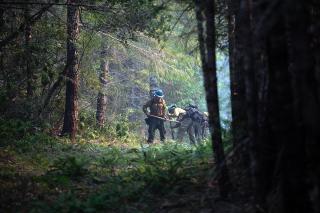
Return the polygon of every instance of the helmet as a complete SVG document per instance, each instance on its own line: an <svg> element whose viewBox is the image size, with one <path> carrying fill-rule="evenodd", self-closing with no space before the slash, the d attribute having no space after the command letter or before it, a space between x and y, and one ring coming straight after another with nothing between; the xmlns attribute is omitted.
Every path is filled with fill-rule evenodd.
<svg viewBox="0 0 320 213"><path fill-rule="evenodd" d="M177 107L175 104L173 104L169 106L168 109L173 109Z"/></svg>
<svg viewBox="0 0 320 213"><path fill-rule="evenodd" d="M171 104L168 108L168 111L171 115L173 112L173 111L176 107L176 106L174 103L172 106Z"/></svg>
<svg viewBox="0 0 320 213"><path fill-rule="evenodd" d="M164 97L163 91L160 89L154 92L154 94L155 97L160 97L160 98Z"/></svg>

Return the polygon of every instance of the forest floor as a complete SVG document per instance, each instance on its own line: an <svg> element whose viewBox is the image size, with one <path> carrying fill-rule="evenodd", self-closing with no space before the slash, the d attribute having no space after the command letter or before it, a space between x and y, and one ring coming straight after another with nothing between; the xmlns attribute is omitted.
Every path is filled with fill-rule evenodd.
<svg viewBox="0 0 320 213"><path fill-rule="evenodd" d="M155 144L151 145L134 143L125 143L94 141L72 144L65 140L57 138L39 136L35 136L27 141L22 140L0 146L0 206L1 212L172 212L244 212L239 204L219 200L213 167L212 150L210 143L206 141L196 147L185 144L178 144L172 141L164 144Z"/></svg>

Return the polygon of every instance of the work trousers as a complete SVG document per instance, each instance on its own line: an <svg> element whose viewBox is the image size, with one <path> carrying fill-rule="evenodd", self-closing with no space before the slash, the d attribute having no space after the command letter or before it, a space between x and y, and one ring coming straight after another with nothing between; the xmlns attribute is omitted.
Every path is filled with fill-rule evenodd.
<svg viewBox="0 0 320 213"><path fill-rule="evenodd" d="M148 126L149 124L148 133L148 138L147 142L149 143L153 143L155 135L155 132L158 128L160 135L160 139L163 143L165 141L165 137L166 131L164 125L164 120L158 119L159 118L149 117L148 120Z"/></svg>
<svg viewBox="0 0 320 213"><path fill-rule="evenodd" d="M182 141L184 137L186 131L187 132L189 136L190 143L194 145L198 142L199 144L200 142L200 134L197 134L199 130L199 125L196 121L195 123L191 118L185 117L187 118L183 118L180 122L180 125L178 129L177 137L177 141L182 142Z"/></svg>

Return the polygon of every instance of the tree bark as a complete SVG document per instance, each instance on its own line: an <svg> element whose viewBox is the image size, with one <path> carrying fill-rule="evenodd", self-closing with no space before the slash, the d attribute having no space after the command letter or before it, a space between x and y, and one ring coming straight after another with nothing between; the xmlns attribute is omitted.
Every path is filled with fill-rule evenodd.
<svg viewBox="0 0 320 213"><path fill-rule="evenodd" d="M240 9L236 16L235 31L235 50L241 52L235 56L234 69L240 69L245 77L246 105L248 128L251 147L251 156L252 182L255 190L256 206L266 212L284 212L288 213L309 212L320 212L319 201L319 168L318 163L320 159L318 154L320 137L319 125L320 121L319 68L319 43L318 34L320 27L320 8L319 3L312 0L305 2L296 0L276 1L260 0L256 1L246 0L240 0Z"/></svg>
<svg viewBox="0 0 320 213"><path fill-rule="evenodd" d="M1 34L4 30L3 28L5 24L4 13L5 15L5 10L2 8L0 8L0 24Z"/></svg>
<svg viewBox="0 0 320 213"><path fill-rule="evenodd" d="M310 144L316 144L315 140L319 141L315 123L319 123L319 113L315 109L319 107L315 76L312 66L310 50L310 39L307 34L309 23L303 3L288 1L284 2L260 0L251 8L251 1L245 1L243 12L246 17L244 27L239 33L242 37L244 44L243 55L246 83L246 95L250 137L252 146L253 178L257 205L265 211L271 211L271 206L277 206L276 201L280 207L275 211L290 212L311 212L308 197L306 180L307 176L306 159L307 137ZM277 199L269 201L276 189L279 193Z"/></svg>
<svg viewBox="0 0 320 213"><path fill-rule="evenodd" d="M108 80L107 82L109 71L109 65L108 61L104 58L101 59L101 64L100 68L101 72L99 77L100 83L100 90L98 94L97 101L97 108L96 115L97 123L99 127L103 127L105 123L105 119L107 106L107 97L106 93L107 87Z"/></svg>
<svg viewBox="0 0 320 213"><path fill-rule="evenodd" d="M32 36L31 25L29 21L28 21L30 18L30 10L29 5L26 5L25 14L24 12L26 26L25 27L25 48L26 66L27 84L27 96L32 98L34 85L33 79L33 75L31 65L31 60L32 54L30 44Z"/></svg>
<svg viewBox="0 0 320 213"><path fill-rule="evenodd" d="M310 178L311 182L307 185L311 185L309 193L313 206L313 211L319 213L320 211L320 170L318 164L320 161L320 157L317 150L320 150L319 135L319 131L315 131L314 127L316 127L319 122L318 120L316 123L313 123L312 131L317 134L313 136L315 140L311 141L307 143L307 156L308 162L311 162L309 168ZM316 0L312 0L311 3L309 1L309 8L311 16L311 22L310 29L313 29L311 33L311 37L312 41L311 42L312 52L314 63L314 72L316 77L317 85L318 100L320 100L320 36L319 38L320 32L320 2ZM315 108L319 108L319 106Z"/></svg>
<svg viewBox="0 0 320 213"><path fill-rule="evenodd" d="M67 13L67 32L68 36L67 39L67 63L69 66L67 71L66 94L64 122L62 132L63 136L64 134L70 135L72 141L75 142L75 139L78 127L78 98L79 76L79 59L77 47L77 44L76 44L79 33L79 6L72 5L79 2L76 0L68 0Z"/></svg>
<svg viewBox="0 0 320 213"><path fill-rule="evenodd" d="M241 63L239 59L242 53L238 50L238 46L236 42L236 37L238 40L240 35L235 35L236 33L235 28L236 14L239 10L239 1L235 0L227 0L228 12L227 16L228 26L229 61L230 79L231 99L232 121L232 134L233 146L236 147L237 145L246 146L243 144L239 144L242 142L248 137L247 130L247 119L245 99L245 89L243 75L243 70L239 63Z"/></svg>
<svg viewBox="0 0 320 213"><path fill-rule="evenodd" d="M294 136L293 140L285 140L287 147L283 161L282 180L282 187L284 199L284 208L285 212L311 212L311 203L309 199L307 183L307 162L310 169L309 174L314 174L318 167L319 157L315 150L319 149L320 134L318 126L320 122L320 115L319 111L320 105L316 75L315 62L313 59L311 44L312 44L312 37L308 32L312 23L310 17L309 9L311 1L307 1L301 2L296 0L290 1L287 0L285 13L288 41L289 72L291 77L293 101L293 110L294 114L293 118L294 128L291 134ZM313 186L319 189L319 181L311 181ZM299 158L293 157L299 155Z"/></svg>
<svg viewBox="0 0 320 213"><path fill-rule="evenodd" d="M206 92L206 99L208 108L209 116L209 123L211 131L212 139L212 143L218 176L218 181L220 192L221 197L227 197L230 191L231 184L229 178L227 166L225 160L225 156L222 143L221 128L219 109L218 94L217 84L216 61L216 45L215 40L216 36L215 29L215 6L214 2L207 0L203 1L199 0L195 0L197 21L198 21L198 26L200 49L203 71L204 80L204 84ZM205 24L205 30L203 27L203 21Z"/></svg>
<svg viewBox="0 0 320 213"><path fill-rule="evenodd" d="M289 182L293 179L297 176L289 177L287 175L289 171L293 172L295 169L291 165L289 169L287 163L291 162L301 169L301 174L305 173L300 164L294 164L298 161L303 162L305 158L303 149L300 149L299 158L293 159L293 153L297 151L295 146L297 145L298 136L295 132L294 122L293 118L294 114L293 107L293 99L288 68L287 40L283 18L277 20L273 26L268 37L268 62L270 79L268 120L269 124L268 128L269 144L266 140L263 144L260 140L259 153L260 157L259 162L261 173L259 184L263 186L261 193L265 199L266 199L272 188L278 185L282 191L282 200L279 204L284 204L286 199L291 199L288 197L300 197L299 193L303 194L303 191L299 192L297 191L293 194L284 196L287 193L283 193L284 188L286 188L286 182ZM280 176L280 181L275 183L273 179L276 176ZM304 211L292 211L295 212L306 212ZM293 206L297 203L290 203ZM258 129L260 132L265 130Z"/></svg>
<svg viewBox="0 0 320 213"><path fill-rule="evenodd" d="M254 49L253 44L252 9L251 7L252 3L251 0L234 0L235 14L235 22L234 67L234 71L231 76L236 83L232 89L236 91L236 97L232 96L234 113L236 117L234 125L234 136L236 140L241 140L246 142L241 150L241 155L240 164L244 167L241 169L248 169L245 173L248 177L249 187L249 194L254 193L255 202L259 205L261 204L261 190L257 181L261 175L259 173L259 168L257 149L258 149L257 126L257 88L255 78L253 53ZM243 140L244 138L248 138L248 140Z"/></svg>

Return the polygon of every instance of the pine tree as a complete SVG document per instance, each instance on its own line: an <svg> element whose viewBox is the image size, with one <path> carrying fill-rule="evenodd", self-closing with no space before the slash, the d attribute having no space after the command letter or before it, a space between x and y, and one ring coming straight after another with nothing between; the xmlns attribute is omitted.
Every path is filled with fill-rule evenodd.
<svg viewBox="0 0 320 213"><path fill-rule="evenodd" d="M67 60L68 68L66 76L67 79L66 84L66 96L65 107L64 122L62 132L62 134L66 134L70 135L73 142L75 142L75 139L78 127L78 99L79 77L79 64L79 59L77 45L77 40L79 33L79 6L72 5L79 2L76 0L68 0L67 13Z"/></svg>

